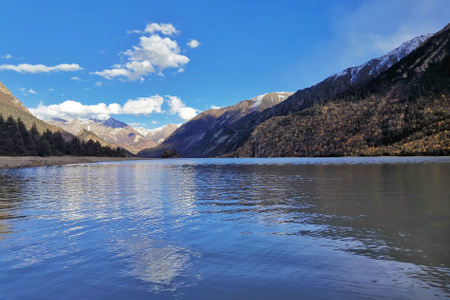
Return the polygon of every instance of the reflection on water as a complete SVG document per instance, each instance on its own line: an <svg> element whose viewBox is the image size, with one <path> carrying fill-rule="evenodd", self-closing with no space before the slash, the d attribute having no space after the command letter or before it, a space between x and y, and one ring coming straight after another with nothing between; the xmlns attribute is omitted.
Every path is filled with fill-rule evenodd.
<svg viewBox="0 0 450 300"><path fill-rule="evenodd" d="M315 159L197 159L140 161L32 168L0 171L0 293L10 299L59 297L70 298L165 298L208 299L253 298L263 299L334 298L391 298L402 299L450 296L450 187L450 158L319 158Z"/></svg>

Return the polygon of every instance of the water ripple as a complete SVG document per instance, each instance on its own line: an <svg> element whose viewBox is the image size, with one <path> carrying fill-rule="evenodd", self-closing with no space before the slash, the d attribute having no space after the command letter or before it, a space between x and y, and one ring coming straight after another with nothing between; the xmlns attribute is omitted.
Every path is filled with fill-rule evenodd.
<svg viewBox="0 0 450 300"><path fill-rule="evenodd" d="M331 159L213 160L163 160L102 163L0 171L0 292L6 299L39 298L172 298L205 299L254 298L262 299L335 298L426 298L450 295L450 258L447 253L450 245L450 193L448 186L450 160L439 158L350 158Z"/></svg>

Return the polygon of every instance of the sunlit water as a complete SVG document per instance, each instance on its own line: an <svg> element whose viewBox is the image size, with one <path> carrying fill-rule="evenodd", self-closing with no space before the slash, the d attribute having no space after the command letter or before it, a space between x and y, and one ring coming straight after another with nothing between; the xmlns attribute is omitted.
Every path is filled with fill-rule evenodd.
<svg viewBox="0 0 450 300"><path fill-rule="evenodd" d="M425 299L450 296L450 158L317 158L313 159L191 159L136 161L0 170L0 299L320 299Z"/></svg>

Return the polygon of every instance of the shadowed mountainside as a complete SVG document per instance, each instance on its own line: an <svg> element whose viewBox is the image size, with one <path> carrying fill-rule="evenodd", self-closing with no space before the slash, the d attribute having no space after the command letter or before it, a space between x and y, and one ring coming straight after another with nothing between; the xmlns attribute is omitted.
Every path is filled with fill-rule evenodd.
<svg viewBox="0 0 450 300"><path fill-rule="evenodd" d="M272 118L257 126L243 146L236 151L235 156L246 157L320 156L351 155L450 155L450 42L450 26L448 25L403 59L378 77L365 85L349 89L345 92L329 96L323 104L318 102L306 109L294 114Z"/></svg>
<svg viewBox="0 0 450 300"><path fill-rule="evenodd" d="M408 41L387 54L356 67L352 67L331 76L316 85L296 92L285 100L273 105L263 106L256 112L244 113L252 104L244 101L227 108L227 113L221 112L206 111L185 124L176 131L161 145L155 148L142 151L137 155L145 157L159 157L164 149L177 149L183 157L212 157L226 155L234 152L245 143L258 125L274 117L289 115L326 102L330 99L349 90L363 86L388 69L410 53L430 37L429 35L423 35ZM220 124L225 117L228 121ZM235 117L237 113L240 117Z"/></svg>
<svg viewBox="0 0 450 300"><path fill-rule="evenodd" d="M151 149L146 149L138 153L138 156L145 157L160 157L165 150L177 150L182 157L206 157L211 156L211 153L215 151L215 146L222 142L221 134L228 132L229 126L248 116L257 115L266 109L280 103L293 94L289 92L277 92L275 93L264 94L251 99L242 101L232 106L216 109L210 109L200 114L184 124L169 136L163 143L156 147Z"/></svg>

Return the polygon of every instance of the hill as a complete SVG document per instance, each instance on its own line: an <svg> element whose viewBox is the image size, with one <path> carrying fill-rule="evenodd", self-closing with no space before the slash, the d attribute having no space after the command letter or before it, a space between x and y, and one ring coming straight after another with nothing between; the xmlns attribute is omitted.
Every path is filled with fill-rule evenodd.
<svg viewBox="0 0 450 300"><path fill-rule="evenodd" d="M53 125L60 127L70 133L78 136L83 130L94 133L98 139L99 138L109 144L117 145L129 151L134 154L143 149L156 146L155 142L146 138L140 133L133 128L122 122L111 118L105 120L92 119L85 121L77 119L70 120L58 119L53 119L47 122Z"/></svg>
<svg viewBox="0 0 450 300"><path fill-rule="evenodd" d="M372 81L337 94L331 95L301 111L290 115L271 118L257 126L243 145L235 152L235 156L244 157L322 156L347 155L450 155L450 59L449 50L450 24L386 71Z"/></svg>
<svg viewBox="0 0 450 300"><path fill-rule="evenodd" d="M371 60L359 66L349 68L339 73L330 76L321 82L311 87L300 90L293 94L288 94L287 99L266 105L261 105L257 111L251 111L252 104L258 101L255 99L243 101L222 111L206 111L183 125L162 144L156 148L143 150L138 155L145 157L159 157L164 149L175 149L179 151L182 157L212 157L225 155L233 153L247 141L257 126L270 119L279 116L286 116L326 102L335 96L362 86L369 82L398 62L427 40L431 35L422 35L408 41L383 56ZM267 94L262 97L271 97L272 94Z"/></svg>
<svg viewBox="0 0 450 300"><path fill-rule="evenodd" d="M289 92L275 92L261 95L248 100L245 100L231 106L217 109L211 109L203 112L183 125L174 132L161 144L151 149L146 149L138 153L138 156L145 157L160 157L165 150L177 150L182 157L206 157L211 156L211 151L214 151L216 145L221 143L221 139L217 137L224 132L228 132L228 127L232 124L248 116L253 116L259 114L266 109L280 103L293 94Z"/></svg>
<svg viewBox="0 0 450 300"><path fill-rule="evenodd" d="M29 110L0 82L0 151L0 155L38 155L42 156L55 155L86 155L90 154L111 156L124 155L121 149L116 149L118 145L112 145L108 143L91 133L82 133L77 138L73 135L65 131L57 126L53 126L34 117ZM88 154L83 147L88 147L90 152ZM64 122L61 118L59 121Z"/></svg>
<svg viewBox="0 0 450 300"><path fill-rule="evenodd" d="M62 131L56 127L50 125L36 118L15 96L13 96L10 90L0 82L0 116L1 114L5 120L10 116L17 120L19 117L28 129L31 129L32 125L36 123L37 130L41 133L48 129L53 132Z"/></svg>
<svg viewBox="0 0 450 300"><path fill-rule="evenodd" d="M274 117L289 115L311 107L317 104L325 103L331 98L348 90L363 86L378 76L407 55L431 36L428 35L422 35L407 41L395 49L384 55L378 58L373 59L359 66L348 68L339 73L330 76L311 87L300 90L281 103L265 110L259 114L246 117L231 125L226 132L224 131L217 137L221 142L214 147L209 156L219 156L232 153L244 144L258 125Z"/></svg>
<svg viewBox="0 0 450 300"><path fill-rule="evenodd" d="M177 129L182 125L180 124L174 124L170 123L161 127L153 129L148 129L140 127L135 127L134 129L143 135L145 138L154 142L158 145L162 143L168 137Z"/></svg>

